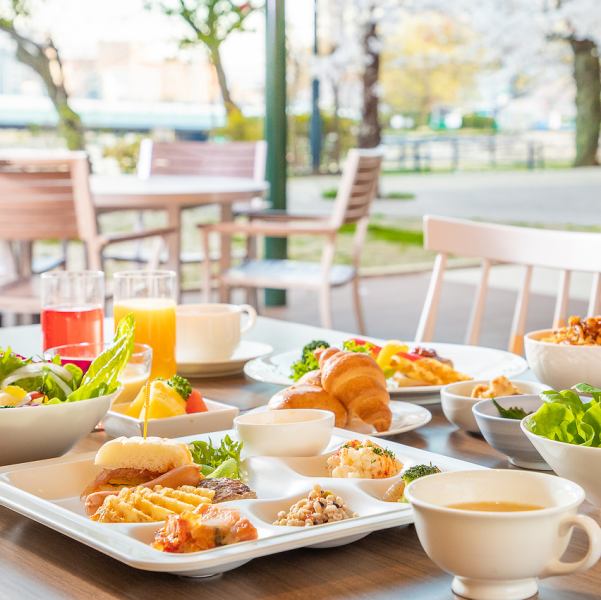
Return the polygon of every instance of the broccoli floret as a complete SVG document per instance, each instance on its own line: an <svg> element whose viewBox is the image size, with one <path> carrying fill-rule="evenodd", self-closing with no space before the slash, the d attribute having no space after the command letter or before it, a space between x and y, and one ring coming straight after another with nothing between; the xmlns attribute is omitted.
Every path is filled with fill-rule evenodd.
<svg viewBox="0 0 601 600"><path fill-rule="evenodd" d="M303 347L302 354L303 358L309 357L309 356L313 357L316 350L320 349L324 349L330 347L330 345L328 342L321 340L315 340L310 342Z"/></svg>
<svg viewBox="0 0 601 600"><path fill-rule="evenodd" d="M173 388L184 400L188 399L192 391L192 386L188 380L178 375L173 375L170 379L166 380L167 385Z"/></svg>
<svg viewBox="0 0 601 600"><path fill-rule="evenodd" d="M429 465L421 465L416 465L412 467L407 469L402 475L402 479L408 484L417 479L425 476L442 472L438 467L431 464Z"/></svg>
<svg viewBox="0 0 601 600"><path fill-rule="evenodd" d="M315 355L316 350L330 347L329 343L322 340L314 340L303 347L301 359L295 362L291 365L291 377L294 381L298 381L302 376L309 372L319 368L319 363Z"/></svg>

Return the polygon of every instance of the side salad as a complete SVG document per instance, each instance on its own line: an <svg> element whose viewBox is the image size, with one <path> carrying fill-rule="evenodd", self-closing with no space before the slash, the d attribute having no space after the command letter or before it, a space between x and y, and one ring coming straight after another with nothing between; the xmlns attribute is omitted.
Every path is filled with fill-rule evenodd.
<svg viewBox="0 0 601 600"><path fill-rule="evenodd" d="M585 446L601 447L601 389L585 384L580 384L573 390L556 391L552 390L542 392L545 402L536 412L529 416L526 425L532 433L557 441ZM584 402L578 392L590 394L590 401Z"/></svg>
<svg viewBox="0 0 601 600"><path fill-rule="evenodd" d="M59 355L49 361L23 357L13 352L10 348L0 349L0 408L13 408L44 405L80 401L114 393L119 387L118 377L129 360L133 350L135 325L133 315L128 315L119 322L112 344L97 357L91 364L85 375L78 366L71 364L62 365Z"/></svg>
<svg viewBox="0 0 601 600"><path fill-rule="evenodd" d="M225 435L219 446L214 446L212 441L195 441L189 444L189 448L192 455L193 461L201 467L201 473L207 478L218 478L241 479L243 478L240 455L242 450L243 442L234 442L229 435Z"/></svg>

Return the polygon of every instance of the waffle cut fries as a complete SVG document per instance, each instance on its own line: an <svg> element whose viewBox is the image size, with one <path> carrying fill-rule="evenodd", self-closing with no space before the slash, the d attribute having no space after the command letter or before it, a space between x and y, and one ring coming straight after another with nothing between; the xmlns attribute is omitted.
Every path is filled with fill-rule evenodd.
<svg viewBox="0 0 601 600"><path fill-rule="evenodd" d="M193 510L203 504L211 504L214 494L213 490L188 486L182 486L176 489L164 487L158 485L151 489L143 486L121 489L118 494L108 496L90 519L104 523L136 523L162 521L171 515Z"/></svg>
<svg viewBox="0 0 601 600"><path fill-rule="evenodd" d="M472 379L471 377L455 370L453 367L436 359L430 358L421 358L418 360L411 360L400 355L396 355L391 359L390 366L396 372L393 376L398 383L402 385L401 378L406 378L414 382L418 382L424 385L444 385L460 381L466 381ZM401 377L397 377L400 373Z"/></svg>

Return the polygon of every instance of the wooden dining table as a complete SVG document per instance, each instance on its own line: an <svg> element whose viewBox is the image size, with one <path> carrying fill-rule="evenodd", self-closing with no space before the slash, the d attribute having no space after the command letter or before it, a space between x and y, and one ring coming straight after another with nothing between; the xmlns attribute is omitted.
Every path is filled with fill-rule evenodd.
<svg viewBox="0 0 601 600"><path fill-rule="evenodd" d="M430 600L454 598L450 588L452 578L431 562L421 547L413 526L397 527L376 532L357 542L333 549L301 549L256 559L232 571L206 579L192 579L134 569L6 508L0 506L0 600L48 600L74 598L101 600L130 599L201 598L205 600L241 600L250 599L305 600L309 599ZM430 423L414 431L389 437L393 441L492 468L511 468L505 457L494 450L480 437L459 430L445 419L438 404L428 406L434 415ZM336 340L350 334L260 317L255 327L244 338L271 344L276 352L299 348L312 339ZM193 381L206 397L248 408L265 403L278 387L250 380L241 375ZM591 600L601 598L601 563L586 573L541 580L539 597L544 600ZM42 350L39 326L0 329L0 347L11 346L13 350L28 355ZM71 452L78 453L97 449L106 439L105 433L88 434ZM565 559L573 561L585 552L585 537L577 531ZM580 510L599 521L599 511L585 503ZM419 398L409 396L403 399L411 401Z"/></svg>
<svg viewBox="0 0 601 600"><path fill-rule="evenodd" d="M166 212L169 227L174 228L178 234L169 237L167 244L172 265L176 270L180 281L180 269L182 213L185 209L209 205L218 205L221 222L231 221L233 217L233 204L263 197L269 189L268 182L248 178L175 175L154 175L144 178L133 175L91 175L90 186L96 207L103 212L127 210L157 210ZM227 269L230 263L231 247L229 236L221 236L220 259L222 269Z"/></svg>

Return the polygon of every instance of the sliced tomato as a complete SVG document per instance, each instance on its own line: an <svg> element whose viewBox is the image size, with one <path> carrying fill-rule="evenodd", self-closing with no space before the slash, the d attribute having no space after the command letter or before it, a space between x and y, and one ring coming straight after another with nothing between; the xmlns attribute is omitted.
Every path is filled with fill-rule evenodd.
<svg viewBox="0 0 601 600"><path fill-rule="evenodd" d="M408 353L400 352L397 354L411 361L415 361L419 360L423 358L420 354Z"/></svg>
<svg viewBox="0 0 601 600"><path fill-rule="evenodd" d="M191 393L186 402L186 412L189 413L205 412L208 410L200 392L194 388Z"/></svg>

